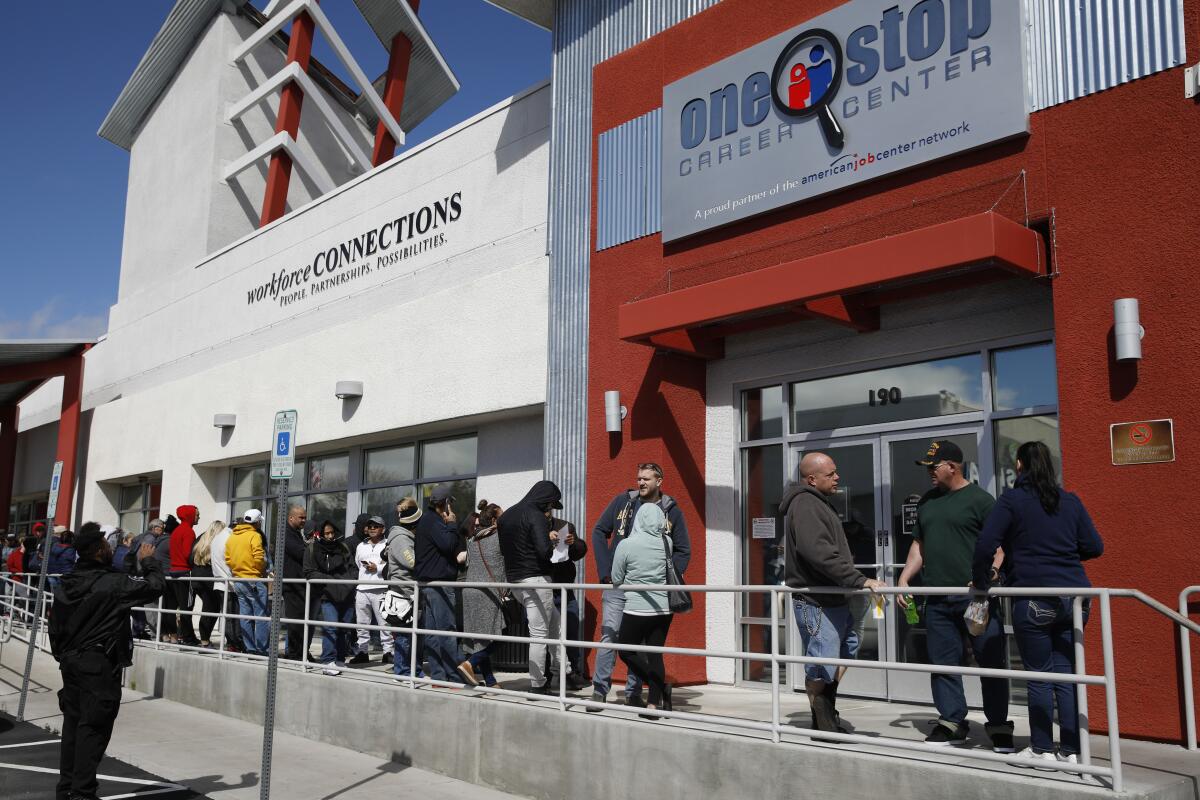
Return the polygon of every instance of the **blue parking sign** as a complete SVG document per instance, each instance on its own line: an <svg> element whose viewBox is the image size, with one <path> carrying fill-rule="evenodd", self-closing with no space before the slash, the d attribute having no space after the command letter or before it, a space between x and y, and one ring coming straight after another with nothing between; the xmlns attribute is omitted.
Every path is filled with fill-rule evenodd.
<svg viewBox="0 0 1200 800"><path fill-rule="evenodd" d="M290 432L286 431L280 431L278 435L276 454L280 456L287 456L290 451Z"/></svg>

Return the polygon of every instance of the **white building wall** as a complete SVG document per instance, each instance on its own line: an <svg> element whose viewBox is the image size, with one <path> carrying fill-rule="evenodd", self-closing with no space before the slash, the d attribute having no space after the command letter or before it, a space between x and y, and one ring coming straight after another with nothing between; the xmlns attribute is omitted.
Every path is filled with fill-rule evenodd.
<svg viewBox="0 0 1200 800"><path fill-rule="evenodd" d="M1053 317L1048 288L1030 282L1008 281L976 289L965 290L882 308L880 331L863 335L829 323L809 322L731 337L726 342L726 358L709 363L707 377L706 446L706 582L713 584L741 584L739 453L740 429L739 384L783 381L802 372L836 368L850 372L866 362L911 355L919 360L925 352L960 345L965 349L1006 337L1052 331ZM741 649L736 610L736 595L713 595L706 602L706 639L709 649ZM707 659L708 680L725 684L735 682L737 665L728 659ZM937 322L929 321L936 308Z"/></svg>
<svg viewBox="0 0 1200 800"><path fill-rule="evenodd" d="M479 495L503 504L516 501L541 474L541 411L546 385L547 299L546 218L549 92L544 85L497 106L224 249L187 265L171 280L128 292L111 311L108 336L86 356L84 408L90 412L79 518L115 516L114 485L161 473L164 511L186 501L223 514L229 464L266 460L274 412L287 407L299 411L299 453L479 430ZM370 267L344 283L284 304L277 299L249 302L248 292L278 272L310 265L314 256L452 194L461 205L461 217L404 244L442 236L438 244L385 265L382 252L354 264ZM22 403L22 430L56 421L62 387L49 385ZM363 380L362 400L344 403L333 395L337 380ZM236 413L237 426L227 433L211 426L215 413Z"/></svg>

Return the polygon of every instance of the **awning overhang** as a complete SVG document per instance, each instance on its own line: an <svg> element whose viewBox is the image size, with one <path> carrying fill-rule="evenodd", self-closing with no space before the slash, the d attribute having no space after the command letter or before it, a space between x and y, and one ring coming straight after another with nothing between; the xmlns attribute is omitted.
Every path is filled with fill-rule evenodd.
<svg viewBox="0 0 1200 800"><path fill-rule="evenodd" d="M85 352L93 346L95 340L0 340L0 406L15 405L19 403L47 380L66 374L72 367L72 359Z"/></svg>
<svg viewBox="0 0 1200 800"><path fill-rule="evenodd" d="M879 328L879 306L903 298L933 294L1010 275L1045 276L1046 255L1040 233L991 211L791 261L625 304L618 311L619 338L704 358L721 358L724 337L731 333L804 319L826 319L864 332Z"/></svg>

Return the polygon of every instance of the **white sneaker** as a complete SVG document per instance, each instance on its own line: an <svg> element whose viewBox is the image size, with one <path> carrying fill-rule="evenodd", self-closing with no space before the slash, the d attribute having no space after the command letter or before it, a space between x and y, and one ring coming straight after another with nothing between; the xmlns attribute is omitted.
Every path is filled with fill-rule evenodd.
<svg viewBox="0 0 1200 800"><path fill-rule="evenodd" d="M1009 761L1008 764L1024 768L1031 768L1043 771L1057 771L1052 768L1044 766L1040 766L1039 762L1044 763L1046 762L1057 763L1059 759L1053 752L1045 752L1039 753L1034 751L1031 747L1027 747L1016 754L1015 758L1020 760Z"/></svg>
<svg viewBox="0 0 1200 800"><path fill-rule="evenodd" d="M337 676L341 674L341 670L335 667L331 666L327 666L322 669L322 675L329 676Z"/></svg>
<svg viewBox="0 0 1200 800"><path fill-rule="evenodd" d="M1060 752L1056 754L1057 761L1064 764L1077 765L1079 762L1076 754L1064 754ZM1066 773L1076 775L1082 775L1081 772L1070 770L1062 770Z"/></svg>

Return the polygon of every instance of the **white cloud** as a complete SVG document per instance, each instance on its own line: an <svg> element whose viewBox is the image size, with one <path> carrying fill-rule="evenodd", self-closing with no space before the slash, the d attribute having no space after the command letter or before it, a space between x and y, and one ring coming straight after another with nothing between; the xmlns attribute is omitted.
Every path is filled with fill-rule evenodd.
<svg viewBox="0 0 1200 800"><path fill-rule="evenodd" d="M0 319L0 339L95 339L107 331L107 314L72 313L68 310L64 310L64 303L59 297L52 297L39 308L33 309L25 319Z"/></svg>

